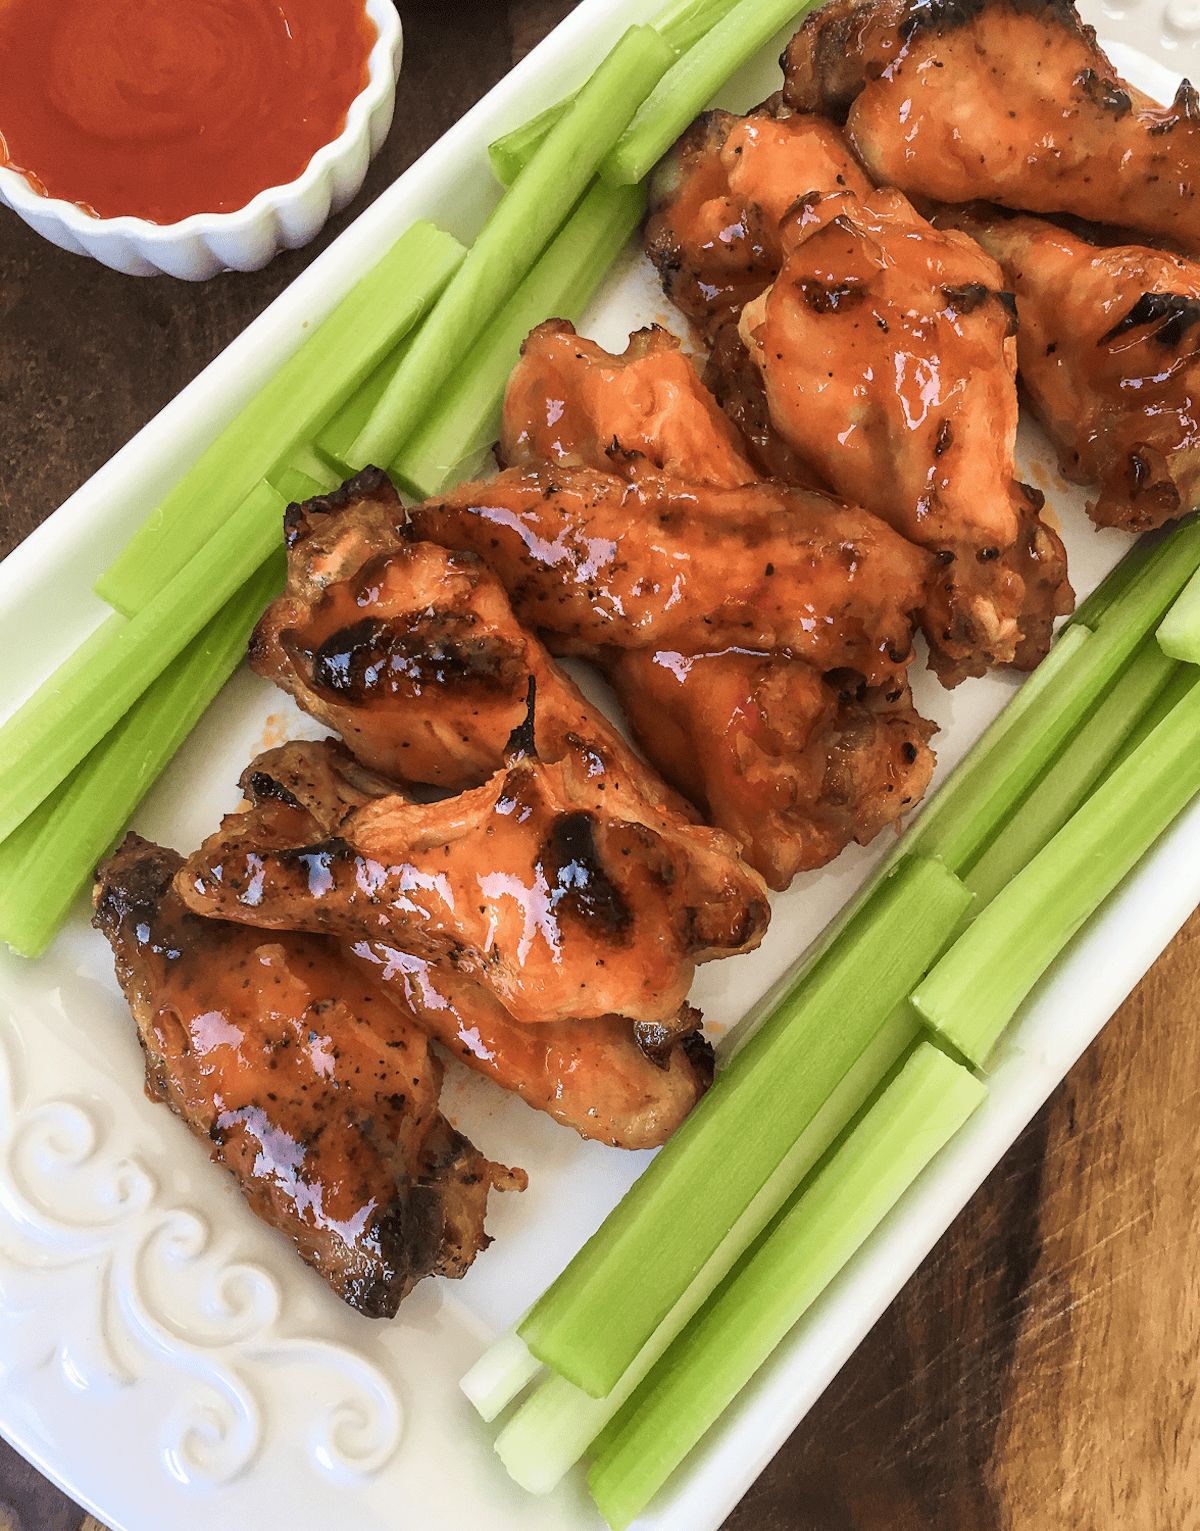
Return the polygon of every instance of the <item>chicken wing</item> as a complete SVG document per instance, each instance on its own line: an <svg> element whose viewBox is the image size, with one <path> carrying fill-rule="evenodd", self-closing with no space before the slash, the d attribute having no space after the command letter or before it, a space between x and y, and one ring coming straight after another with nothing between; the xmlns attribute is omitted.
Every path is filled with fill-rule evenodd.
<svg viewBox="0 0 1200 1531"><path fill-rule="evenodd" d="M998 266L967 237L932 228L899 193L887 191L861 201L850 193L806 199L784 225L784 264L773 286L743 309L739 332L764 381L771 421L792 448L815 464L837 493L869 508L936 558L939 568L920 617L936 672L947 686L1026 653L1032 625L1024 621L1027 592L1015 554L1031 501L1013 477L1017 418L1015 316ZM1055 591L1055 610L1071 609L1064 577ZM1047 547L1058 540L1043 528Z"/></svg>
<svg viewBox="0 0 1200 1531"><path fill-rule="evenodd" d="M460 1277L489 1240L482 1227L489 1190L524 1188L525 1173L488 1162L436 1109L443 1071L423 1035L381 985L343 958L336 944L318 936L281 932L268 939L249 926L201 918L184 907L172 885L183 858L131 835L98 872L95 923L113 945L119 981L131 1005L146 1058L146 1093L170 1106L234 1176L253 1211L292 1240L301 1255L345 1301L371 1317L390 1317L415 1283L429 1273Z"/></svg>
<svg viewBox="0 0 1200 1531"><path fill-rule="evenodd" d="M596 741L654 802L667 800L666 788L641 763L601 712L591 706L538 640L518 625L501 584L477 556L415 540L394 487L378 469L367 469L336 492L289 508L287 527L289 576L286 591L267 609L250 642L250 665L292 695L303 709L340 734L358 759L392 779L458 791L482 785L503 763L510 736L526 721L531 682L535 688L534 748L543 761L560 758L569 735ZM671 808L684 813L687 807L670 793Z"/></svg>
<svg viewBox="0 0 1200 1531"><path fill-rule="evenodd" d="M934 561L874 516L810 491L757 483L728 491L644 476L634 484L588 469L505 470L492 481L466 483L413 509L413 521L422 538L479 552L504 582L519 620L549 633L552 650L588 655L603 646L669 648L692 653L734 647L783 651L823 669L852 668L874 686L901 676L911 656L912 612L922 606Z"/></svg>
<svg viewBox="0 0 1200 1531"><path fill-rule="evenodd" d="M1188 81L1182 82L1172 108L1158 107L1121 79L1067 0L835 0L807 19L785 52L784 100L796 110L819 111L845 123L847 137L876 183L947 203L984 199L1031 212L1063 212L1118 225L1200 256L1200 101Z"/></svg>
<svg viewBox="0 0 1200 1531"><path fill-rule="evenodd" d="M617 1014L650 1024L670 1024L684 1002L697 963L755 947L770 914L764 884L741 860L734 840L648 802L598 747L572 739L562 759L548 765L527 754L471 792L428 805L389 792L346 810L339 802L307 812L277 775L295 774L295 759L339 754L332 741L287 746L281 770L272 751L252 764L241 780L254 806L233 816L188 861L175 883L183 899L198 913L279 929L308 929L355 941L383 940L429 961L443 960L490 989L515 1020L532 1023Z"/></svg>
<svg viewBox="0 0 1200 1531"><path fill-rule="evenodd" d="M443 962L435 964L382 941L354 942L347 955L401 997L419 1025L465 1064L587 1138L625 1149L652 1148L665 1142L713 1080L713 1052L700 1030L700 1013L686 1004L669 1023L647 1024L612 1016L529 1025L516 1021L489 990Z"/></svg>
<svg viewBox="0 0 1200 1531"><path fill-rule="evenodd" d="M1200 262L1136 246L1101 247L1042 220L978 206L943 210L935 221L965 230L1000 263L1019 306L1018 371L1034 410L1055 447L1063 475L1074 482L1100 485L1099 497L1087 507L1096 523L1138 533L1157 527L1195 505L1200 487Z"/></svg>
<svg viewBox="0 0 1200 1531"><path fill-rule="evenodd" d="M867 689L852 674L845 677L848 689L838 691L836 671L826 679L798 660L734 650L697 655L645 650L612 650L602 661L640 744L663 775L699 806L708 821L738 837L746 857L773 889L784 890L796 873L825 865L853 840L864 845L922 798L936 762L927 742L936 728L915 714L907 686Z"/></svg>
<svg viewBox="0 0 1200 1531"><path fill-rule="evenodd" d="M740 313L742 306L772 283L783 258L778 224L801 195L850 190L864 197L873 188L838 128L820 116L760 109L742 118L721 110L703 113L687 130L656 171L651 207L645 234L645 250L658 271L667 295L710 342L715 327Z"/></svg>
<svg viewBox="0 0 1200 1531"><path fill-rule="evenodd" d="M645 472L680 477L692 483L735 488L759 477L744 454L734 428L705 389L675 336L656 325L633 334L623 355L617 356L578 334L566 320L551 319L533 330L524 343L506 392L498 456L505 467L550 465L593 468L634 481Z"/></svg>

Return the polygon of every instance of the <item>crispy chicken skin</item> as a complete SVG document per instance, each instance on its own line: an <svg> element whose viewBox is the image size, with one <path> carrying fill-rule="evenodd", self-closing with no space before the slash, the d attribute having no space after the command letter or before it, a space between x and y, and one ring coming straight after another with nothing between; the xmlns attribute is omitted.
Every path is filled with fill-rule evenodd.
<svg viewBox="0 0 1200 1531"><path fill-rule="evenodd" d="M716 326L741 312L742 306L772 282L783 258L778 225L795 201L806 193L851 190L864 197L873 188L835 124L810 114L774 113L764 107L742 118L721 110L703 113L682 136L656 171L650 212L645 231L645 250L660 274L666 294L709 341Z"/></svg>
<svg viewBox="0 0 1200 1531"><path fill-rule="evenodd" d="M1136 246L1101 247L1038 218L1012 215L979 205L939 211L935 221L967 231L1001 264L1019 307L1018 372L1032 406L1057 451L1061 472L1072 482L1100 485L1099 497L1087 507L1096 523L1138 533L1159 526L1195 504L1200 486L1200 262Z"/></svg>
<svg viewBox="0 0 1200 1531"><path fill-rule="evenodd" d="M814 464L839 495L868 507L939 562L921 617L935 671L946 685L1016 660L1033 624L1025 622L1027 592L1013 556L1029 501L1013 476L1017 419L1015 317L998 265L965 235L932 228L897 191L882 191L863 201L848 193L805 199L783 225L784 263L774 284L743 310L739 333L763 379L771 422L791 447ZM1069 609L1069 591L1061 589L1051 605Z"/></svg>
<svg viewBox="0 0 1200 1531"><path fill-rule="evenodd" d="M1068 0L835 0L811 14L786 50L784 100L796 110L819 111L845 123L847 137L876 183L938 201L958 203L980 198L1036 213L1063 212L1112 223L1200 255L1200 101L1185 80L1171 108L1159 108L1121 80Z"/></svg>
<svg viewBox="0 0 1200 1531"><path fill-rule="evenodd" d="M826 679L798 660L740 651L694 655L648 650L613 650L604 657L605 668L639 741L654 765L704 812L706 819L736 836L745 847L745 857L775 890L784 890L797 873L827 864L852 840L864 844L921 800L936 762L927 742L936 728L915 714L907 686L865 688L852 673L843 677L848 689L838 691L836 671Z"/></svg>
<svg viewBox="0 0 1200 1531"><path fill-rule="evenodd" d="M685 478L690 482L731 488L752 482L759 476L744 454L735 429L703 386L676 338L657 325L632 334L626 351L618 357L577 333L568 321L552 319L534 329L524 343L506 392L498 456L502 466L554 465L595 468L633 481L647 471Z"/></svg>
<svg viewBox="0 0 1200 1531"><path fill-rule="evenodd" d="M291 694L305 711L339 733L360 762L393 779L458 791L480 786L503 764L508 740L526 720L531 681L536 693L534 746L540 758L553 761L563 753L569 735L599 742L656 802L665 790L532 635L518 625L502 586L476 555L416 541L391 482L378 469L367 469L335 494L290 507L287 520L289 584L260 620L250 644L250 662L255 670ZM687 811L672 794L672 807Z"/></svg>
<svg viewBox="0 0 1200 1531"><path fill-rule="evenodd" d="M520 621L546 631L553 651L588 655L605 646L666 648L699 653L733 646L783 651L823 669L853 668L874 686L901 675L911 656L912 612L922 605L934 562L876 517L810 491L760 483L725 491L647 475L633 484L590 469L506 470L492 481L467 483L414 509L413 520L421 537L479 552L502 579Z"/></svg>
<svg viewBox="0 0 1200 1531"><path fill-rule="evenodd" d="M387 988L398 991L419 1025L465 1064L587 1138L625 1149L653 1148L666 1141L713 1080L713 1051L700 1032L700 1014L686 1003L668 1023L639 1025L617 1015L528 1026L515 1020L489 990L445 963L433 963L381 941L355 942L346 953Z"/></svg>
<svg viewBox="0 0 1200 1531"><path fill-rule="evenodd" d="M489 1190L524 1188L525 1173L488 1162L436 1109L443 1071L422 1033L382 986L345 959L335 944L322 937L284 932L268 937L248 926L200 918L185 907L171 886L183 858L131 835L97 873L95 923L114 947L118 979L132 1008L146 1058L146 1091L170 1106L234 1176L254 1213L290 1237L301 1255L345 1301L371 1317L390 1317L413 1285L429 1273L460 1277L489 1240L482 1227Z"/></svg>
<svg viewBox="0 0 1200 1531"><path fill-rule="evenodd" d="M285 746L252 762L241 781L254 806L228 817L179 874L175 886L195 912L276 929L309 929L357 941L380 939L428 960L443 960L490 989L517 1021L534 1023L617 1014L650 1024L670 1024L684 1002L697 963L757 946L770 913L763 881L742 862L733 839L650 803L597 746L573 740L561 760L548 765L524 754L478 789L429 805L390 792L346 809L340 803L304 810L276 776L295 769L294 759L338 753L332 741Z"/></svg>

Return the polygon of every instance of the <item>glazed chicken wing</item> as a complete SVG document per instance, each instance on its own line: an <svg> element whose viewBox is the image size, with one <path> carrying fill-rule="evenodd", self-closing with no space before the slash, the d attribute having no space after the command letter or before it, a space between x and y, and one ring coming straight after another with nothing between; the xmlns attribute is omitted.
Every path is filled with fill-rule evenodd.
<svg viewBox="0 0 1200 1531"><path fill-rule="evenodd" d="M1069 0L836 0L811 14L786 51L784 100L798 110L819 111L845 122L847 137L876 183L951 204L982 198L1028 212L1068 213L1121 226L1200 256L1200 100L1185 80L1171 108L1157 107L1120 79Z"/></svg>
<svg viewBox="0 0 1200 1531"><path fill-rule="evenodd" d="M1100 485L1099 497L1087 507L1096 523L1139 533L1159 526L1196 504L1200 481L1200 262L1135 246L1102 248L1037 218L1009 215L981 207L943 210L935 220L969 232L1001 265L1019 306L1018 370L1033 407L1055 448L1063 475L1074 482Z"/></svg>
<svg viewBox="0 0 1200 1531"><path fill-rule="evenodd" d="M848 193L806 200L784 226L784 264L773 286L743 310L739 333L763 379L771 421L792 448L815 464L837 493L880 514L899 532L934 555L939 566L921 616L933 666L948 686L1027 652L1026 600L1042 593L1027 591L1014 557L1030 500L1013 476L1017 418L1015 320L998 266L967 237L930 227L897 192L876 192L865 202ZM1050 615L1069 608L1069 593L1060 577ZM1047 546L1058 541L1046 527Z"/></svg>
<svg viewBox="0 0 1200 1531"><path fill-rule="evenodd" d="M657 169L644 246L662 281L666 295L710 341L715 326L739 314L742 307L773 281L783 257L778 225L797 199L806 194L849 190L865 197L873 187L836 126L820 116L760 110L742 118L720 110L700 115Z"/></svg>
<svg viewBox="0 0 1200 1531"><path fill-rule="evenodd" d="M774 889L784 890L796 873L825 865L853 840L865 844L920 800L936 763L927 742L936 728L915 714L907 687L867 689L847 675L848 690L838 692L836 671L827 680L799 660L740 651L695 655L645 650L615 650L605 657L605 668L640 743L655 766L704 812L706 819L739 838L747 859Z"/></svg>
<svg viewBox="0 0 1200 1531"><path fill-rule="evenodd" d="M286 783L300 761L340 754L332 741L288 746L254 761L241 780L255 806L227 818L176 878L179 893L196 912L276 929L309 929L357 941L382 940L431 961L443 960L490 989L517 1021L531 1023L617 1014L650 1024L670 1024L684 1002L697 962L755 947L769 916L765 885L740 859L735 841L647 801L599 748L573 739L561 760L547 765L526 754L473 791L432 804L418 804L393 791L347 809L338 804L306 810Z"/></svg>
<svg viewBox="0 0 1200 1531"><path fill-rule="evenodd" d="M339 1296L369 1316L389 1318L415 1283L429 1273L460 1277L489 1239L482 1229L489 1190L523 1188L525 1175L487 1161L437 1110L442 1071L424 1036L380 984L345 959L335 944L319 936L280 932L267 937L249 926L201 918L185 908L172 887L183 858L131 835L97 873L95 923L113 945L119 980L132 1008L146 1058L146 1093L170 1105L236 1179L252 1210L286 1235Z"/></svg>
<svg viewBox="0 0 1200 1531"><path fill-rule="evenodd" d="M354 943L347 955L402 999L420 1026L464 1063L586 1138L629 1150L661 1146L713 1081L713 1052L700 1030L700 1013L686 1004L668 1023L635 1023L617 1015L530 1025L516 1021L489 990L445 963L433 963L381 941Z"/></svg>
<svg viewBox="0 0 1200 1531"><path fill-rule="evenodd" d="M534 748L543 761L560 757L570 736L597 741L656 803L666 791L531 634L517 624L502 585L474 553L455 553L413 537L394 487L378 469L367 469L334 494L289 507L287 522L289 584L260 620L249 647L251 667L292 695L303 709L340 734L358 759L389 778L459 791L482 785L503 763L509 738L526 720L531 682L536 695ZM672 808L687 811L672 795Z"/></svg>
<svg viewBox="0 0 1200 1531"><path fill-rule="evenodd" d="M501 577L520 621L548 632L556 651L587 655L604 646L666 648L695 653L736 646L785 652L823 669L854 668L873 686L901 675L911 656L912 612L923 604L933 561L876 517L809 491L757 484L726 491L646 476L633 484L589 469L507 470L491 481L467 483L414 509L413 520L421 537L479 552Z"/></svg>
<svg viewBox="0 0 1200 1531"><path fill-rule="evenodd" d="M553 465L594 468L634 481L646 471L684 478L692 483L734 487L752 482L758 476L743 453L735 430L703 386L676 338L656 325L633 334L623 355L617 356L578 334L567 321L552 319L534 329L524 343L506 392L498 456L503 466Z"/></svg>

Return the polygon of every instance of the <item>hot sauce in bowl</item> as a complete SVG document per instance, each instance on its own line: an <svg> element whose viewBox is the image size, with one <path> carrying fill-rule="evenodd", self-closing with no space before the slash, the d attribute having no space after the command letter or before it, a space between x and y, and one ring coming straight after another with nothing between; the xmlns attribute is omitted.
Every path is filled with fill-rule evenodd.
<svg viewBox="0 0 1200 1531"><path fill-rule="evenodd" d="M226 213L245 206L258 192L296 180L318 149L339 137L352 101L365 88L376 31L360 0L105 0L6 0L0 7L0 162L22 172L39 193L80 206L99 218L131 216L164 225L198 213Z"/></svg>

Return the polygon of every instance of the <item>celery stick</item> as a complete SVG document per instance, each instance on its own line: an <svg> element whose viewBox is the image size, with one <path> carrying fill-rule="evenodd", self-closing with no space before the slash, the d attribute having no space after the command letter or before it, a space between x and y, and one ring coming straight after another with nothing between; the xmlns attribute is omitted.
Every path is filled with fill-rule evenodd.
<svg viewBox="0 0 1200 1531"><path fill-rule="evenodd" d="M1055 759L963 880L976 896L971 913L973 919L1071 817L1104 774L1109 761L1118 756L1125 741L1177 670L1176 662L1162 653L1154 637L1149 635L1088 716L1081 727Z"/></svg>
<svg viewBox="0 0 1200 1531"><path fill-rule="evenodd" d="M514 1324L494 1341L477 1363L460 1380L460 1388L485 1421L492 1421L545 1368L531 1353L517 1331L519 1324Z"/></svg>
<svg viewBox="0 0 1200 1531"><path fill-rule="evenodd" d="M285 503L298 503L316 496L327 494L338 487L344 479L308 445L302 445L297 447L288 461L272 471L269 481Z"/></svg>
<svg viewBox="0 0 1200 1531"><path fill-rule="evenodd" d="M244 581L246 568L256 570L281 543L283 500L268 484L262 483L188 564L140 613L111 630L111 638L90 653L86 666L74 668L67 686L59 678L73 667L69 659L0 729L0 754L6 765L0 788L0 838L7 836L68 775Z"/></svg>
<svg viewBox="0 0 1200 1531"><path fill-rule="evenodd" d="M382 398L350 450L348 463L354 468L393 460L421 419L429 401L447 381L482 328L519 285L591 181L597 165L672 60L672 51L652 27L630 27L580 91L570 110L552 130L490 216L468 254L421 329Z"/></svg>
<svg viewBox="0 0 1200 1531"><path fill-rule="evenodd" d="M941 857L959 876L965 875L1063 745L1111 685L1141 641L1155 626L1200 563L1200 523L1190 522L1161 545L1169 553L1154 552L1095 619L1095 631L1081 624L1066 631L905 835L905 847L924 855Z"/></svg>
<svg viewBox="0 0 1200 1531"><path fill-rule="evenodd" d="M600 1509L614 1531L621 1531L638 1513L934 1157L986 1097L985 1086L928 1043L921 1043L875 1104L744 1261L733 1278L655 1369L622 1427L594 1462L587 1481Z"/></svg>
<svg viewBox="0 0 1200 1531"><path fill-rule="evenodd" d="M37 957L51 941L78 895L88 886L96 864L117 840L128 818L243 657L252 627L270 600L282 589L286 574L283 549L277 550L173 661L57 789L0 844L0 938L26 957Z"/></svg>
<svg viewBox="0 0 1200 1531"><path fill-rule="evenodd" d="M916 1039L921 1025L906 1000L890 1017L833 1091L684 1293L610 1391L602 1398L593 1398L553 1372L521 1407L498 1437L494 1446L512 1477L529 1492L549 1493L636 1389L649 1370L728 1275L746 1248L757 1238L783 1205Z"/></svg>
<svg viewBox="0 0 1200 1531"><path fill-rule="evenodd" d="M1000 892L912 994L913 1003L933 1027L974 1062L981 1063L1035 982L1076 932L1200 788L1200 670L1194 670L1191 687L1168 715L1104 782L1036 857Z"/></svg>
<svg viewBox="0 0 1200 1531"><path fill-rule="evenodd" d="M1157 631L1157 639L1165 653L1175 659L1194 664L1200 662L1200 572L1196 573L1173 604Z"/></svg>
<svg viewBox="0 0 1200 1531"><path fill-rule="evenodd" d="M817 0L741 0L665 73L600 168L604 178L618 184L641 181L734 72L763 47L774 34L790 22L798 24L813 7Z"/></svg>
<svg viewBox="0 0 1200 1531"><path fill-rule="evenodd" d="M457 240L426 223L415 223L349 294L194 463L96 583L96 593L127 616L140 611L186 563L263 478L304 443L428 309L466 253ZM249 559L242 564L243 579L255 566Z"/></svg>
<svg viewBox="0 0 1200 1531"><path fill-rule="evenodd" d="M572 94L550 105L535 116L499 138L489 145L488 152L493 173L502 186L509 187L532 158L550 132L562 119L574 103L578 92Z"/></svg>
<svg viewBox="0 0 1200 1531"><path fill-rule="evenodd" d="M530 1311L520 1331L534 1355L584 1391L598 1397L611 1390L805 1130L957 926L971 898L960 882L938 863L906 859L881 883L855 920L817 961L800 990L787 995L733 1060L599 1230Z"/></svg>
<svg viewBox="0 0 1200 1531"><path fill-rule="evenodd" d="M1177 662L1166 685L1160 690L1144 713L1139 717L1117 751L1106 764L1099 781L1105 781L1142 743L1190 689L1195 678L1193 666Z"/></svg>
<svg viewBox="0 0 1200 1531"><path fill-rule="evenodd" d="M644 210L645 199L642 187L613 188L597 182L502 310L492 320L389 469L394 480L417 498L426 498L442 489L455 468L497 438L505 389L522 342L533 327L550 317L577 319L600 280L634 230Z"/></svg>
<svg viewBox="0 0 1200 1531"><path fill-rule="evenodd" d="M509 186L531 158L550 131L565 114L575 100L577 91L553 104L493 142L488 150L493 172L502 185ZM676 55L689 50L718 21L731 9L736 0L686 0L651 23Z"/></svg>
<svg viewBox="0 0 1200 1531"><path fill-rule="evenodd" d="M348 460L351 447L384 394L404 355L411 347L414 337L410 334L371 374L321 429L313 443L316 454L344 478L353 476Z"/></svg>
<svg viewBox="0 0 1200 1531"><path fill-rule="evenodd" d="M1136 581L1149 574L1159 565L1173 560L1179 542L1186 542L1190 535L1188 528L1195 524L1196 518L1193 514L1165 535L1149 534L1131 547L1095 590L1080 604L1059 630L1058 636L1076 624L1094 628L1117 599L1126 595Z"/></svg>

